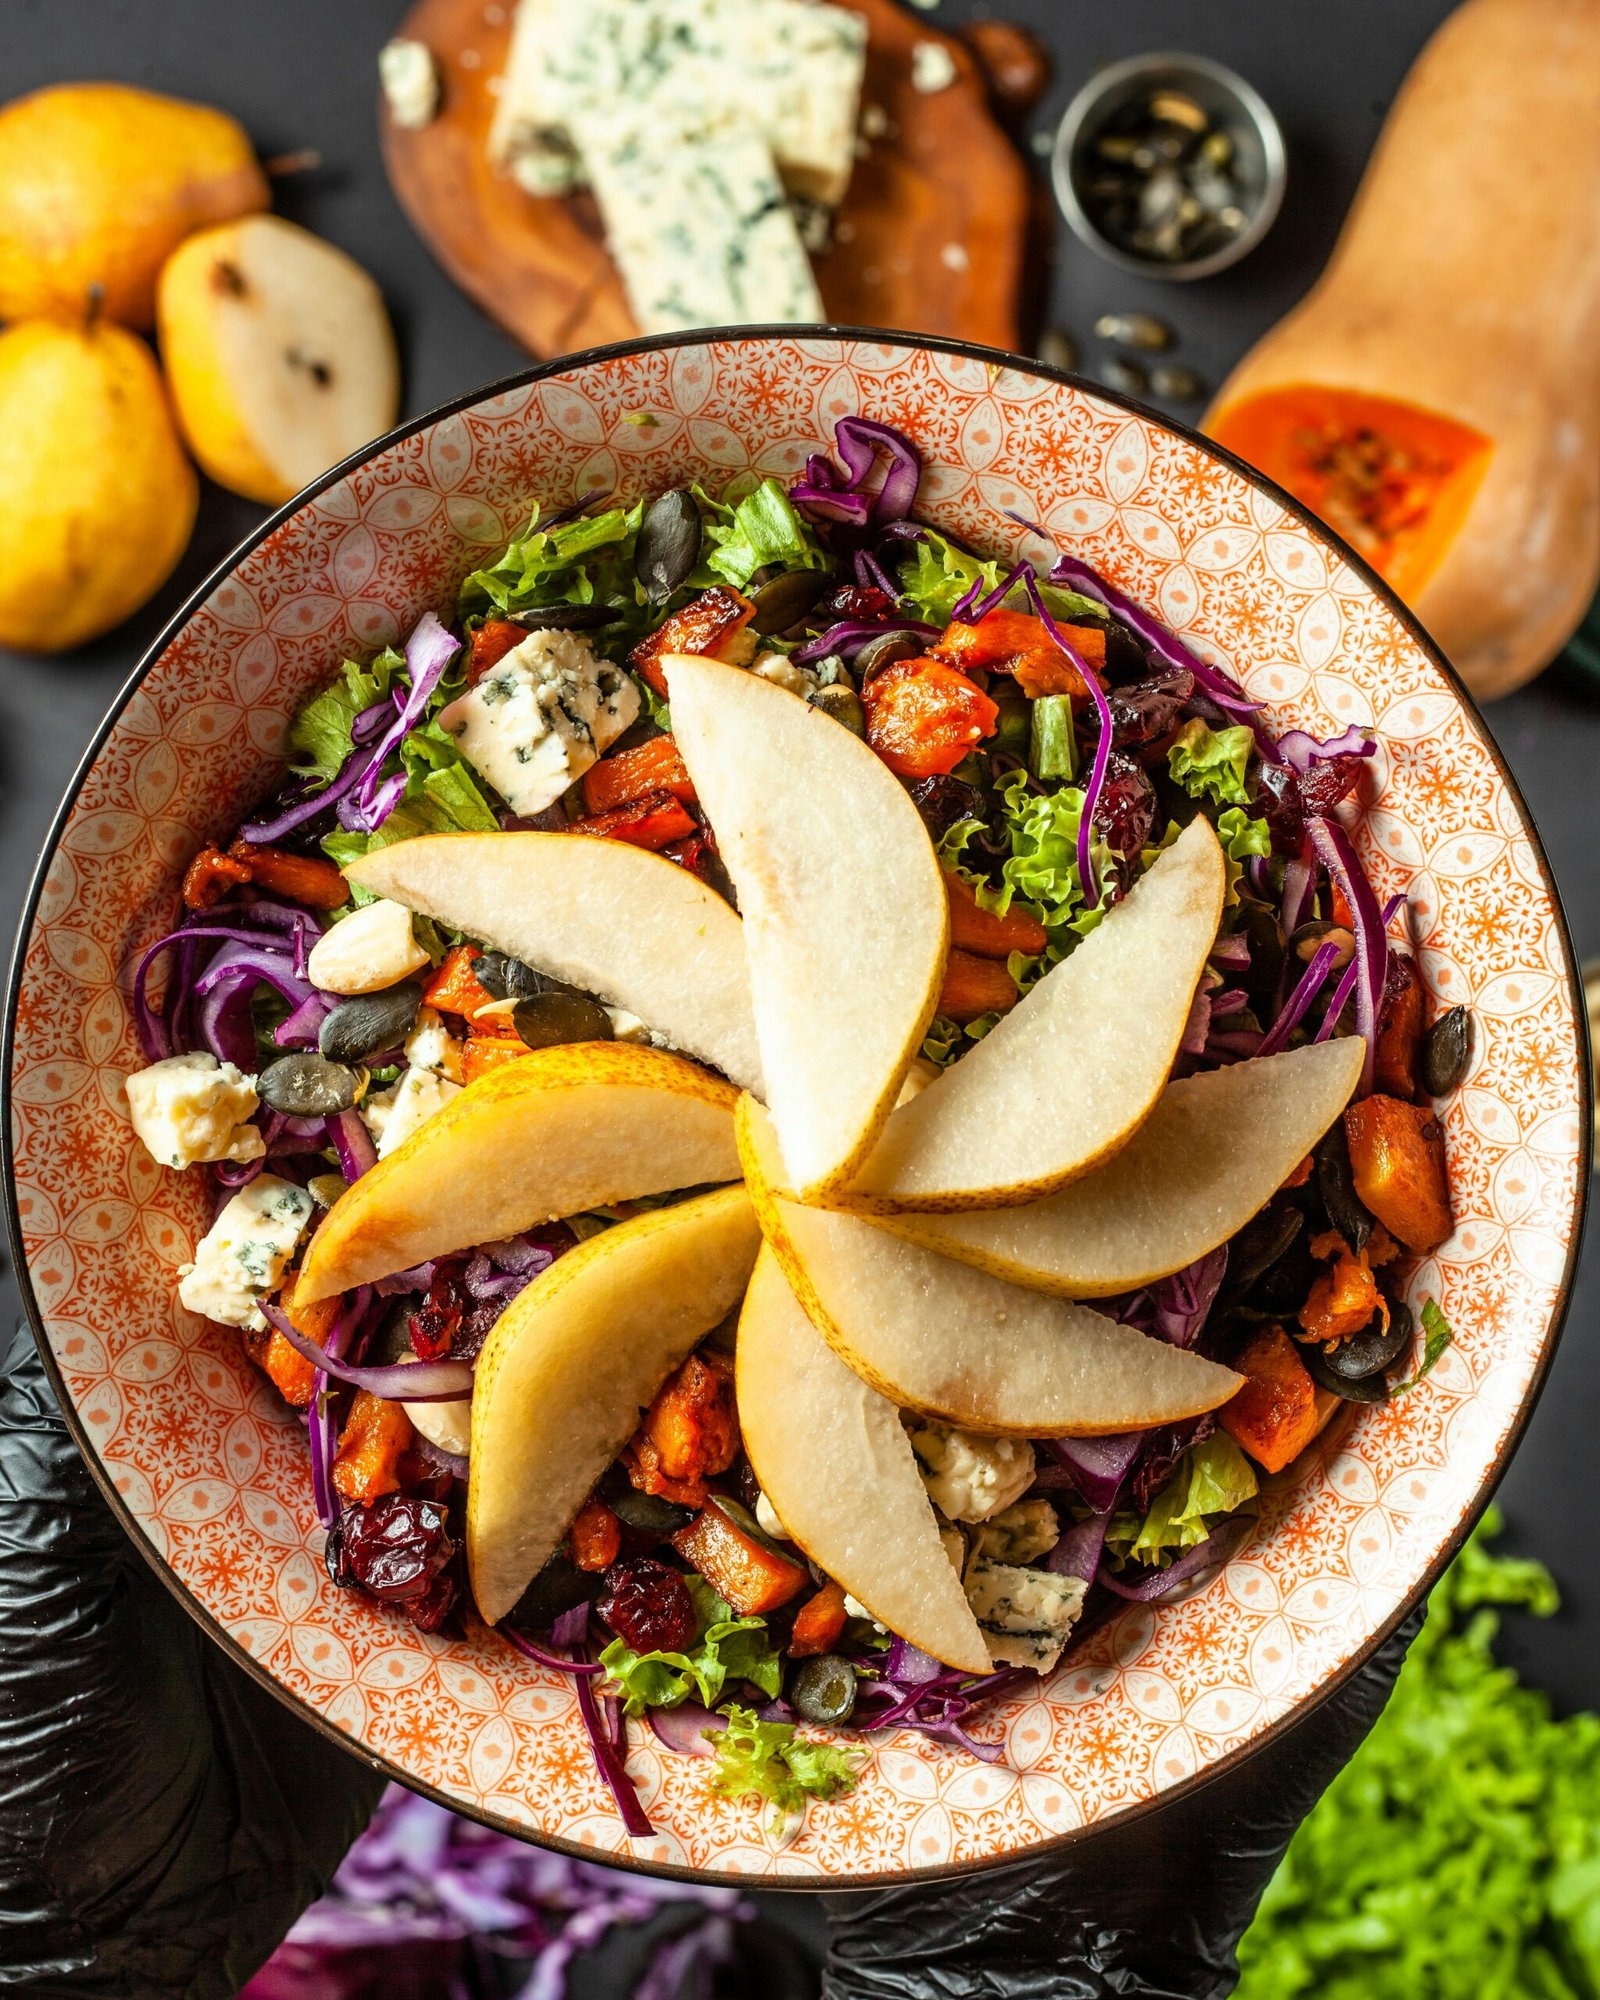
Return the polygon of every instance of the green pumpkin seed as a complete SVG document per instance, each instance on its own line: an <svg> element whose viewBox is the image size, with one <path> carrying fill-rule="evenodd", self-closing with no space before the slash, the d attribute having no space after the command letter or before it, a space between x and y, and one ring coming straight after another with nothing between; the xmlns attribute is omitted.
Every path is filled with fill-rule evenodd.
<svg viewBox="0 0 1600 2000"><path fill-rule="evenodd" d="M844 686L837 684L818 688L810 698L810 704L826 713L854 734L864 738L866 726L865 710L859 696Z"/></svg>
<svg viewBox="0 0 1600 2000"><path fill-rule="evenodd" d="M614 1040L614 1031L609 1014L598 1001L579 993L548 991L518 999L511 1018L517 1034L528 1048L537 1050L571 1043Z"/></svg>
<svg viewBox="0 0 1600 2000"><path fill-rule="evenodd" d="M1458 1006L1451 1009L1437 1021L1424 1037L1421 1051L1420 1072L1424 1088L1431 1097L1446 1096L1463 1081L1469 1067L1472 1051L1472 1018L1466 1007Z"/></svg>
<svg viewBox="0 0 1600 2000"><path fill-rule="evenodd" d="M257 1079L257 1094L272 1110L293 1117L326 1117L350 1108L356 1102L357 1078L353 1070L316 1053L305 1052L288 1055L270 1064Z"/></svg>
<svg viewBox="0 0 1600 2000"><path fill-rule="evenodd" d="M704 531L698 507L688 489L673 489L659 496L646 510L636 541L635 570L651 604L663 604L684 584L699 562Z"/></svg>

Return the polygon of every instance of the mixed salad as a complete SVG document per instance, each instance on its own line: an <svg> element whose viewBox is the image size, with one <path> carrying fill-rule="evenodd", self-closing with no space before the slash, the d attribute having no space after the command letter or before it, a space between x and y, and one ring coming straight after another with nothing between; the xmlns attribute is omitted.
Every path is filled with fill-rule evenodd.
<svg viewBox="0 0 1600 2000"><path fill-rule="evenodd" d="M603 493L534 519L495 562L467 577L449 623L427 613L403 645L345 665L293 722L286 785L227 845L207 845L187 868L179 925L142 954L132 984L146 1066L127 1081L134 1130L163 1166L210 1165L220 1209L178 1280L183 1304L236 1332L283 1400L304 1414L329 1576L434 1632L469 1618L463 1559L474 1364L508 1305L577 1246L626 1220L623 1206L566 1215L322 1298L296 1301L298 1270L329 1208L477 1082L554 1045L663 1040L651 1022L348 880L342 871L375 850L430 833L552 832L651 849L731 901L734 891L672 726L664 659L709 656L777 685L862 739L911 795L944 874L952 943L919 1067L931 1075L957 1064L1129 895L1198 815L1210 822L1227 863L1225 906L1171 1074L1195 1076L1342 1036L1365 1043L1355 1101L1235 1235L1172 1275L1097 1304L1111 1319L1231 1365L1243 1384L1217 1411L1124 1436L983 1436L907 1412L905 1421L946 1546L979 1616L993 1672L951 1669L885 1628L793 1540L759 1485L741 1440L730 1318L672 1371L499 1632L522 1652L573 1675L600 1767L632 1832L649 1828L625 1771L626 1718L644 1718L669 1747L710 1758L717 1788L770 1801L780 1818L852 1786L860 1755L838 1731L909 1727L988 1759L1000 1751L971 1729L981 1705L1041 1674L1118 1602L1166 1599L1226 1558L1248 1531L1259 1480L1294 1459L1340 1406L1400 1395L1436 1362L1451 1334L1431 1301L1419 1337L1402 1292L1407 1256L1437 1248L1452 1226L1436 1099L1466 1073L1472 1023L1459 1008L1432 1023L1415 958L1391 936L1401 899L1381 909L1335 808L1355 794L1374 739L1273 733L1259 705L1072 553L1002 566L916 518L919 454L892 428L851 416L795 483L748 478L717 494L692 485L621 505Z"/></svg>

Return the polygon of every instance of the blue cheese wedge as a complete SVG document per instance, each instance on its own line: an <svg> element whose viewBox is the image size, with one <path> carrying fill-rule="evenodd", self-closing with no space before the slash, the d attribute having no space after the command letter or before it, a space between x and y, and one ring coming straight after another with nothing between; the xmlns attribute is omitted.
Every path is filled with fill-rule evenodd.
<svg viewBox="0 0 1600 2000"><path fill-rule="evenodd" d="M919 1460L924 1484L934 1505L950 1521L984 1522L1012 1506L1035 1480L1035 1458L1032 1445L1025 1440L979 1435L928 1422L910 1430L910 1441Z"/></svg>
<svg viewBox="0 0 1600 2000"><path fill-rule="evenodd" d="M742 323L806 323L823 319L823 309L810 264L781 188L769 147L756 130L733 117L629 117L599 117L580 126L580 139L616 262L635 318L646 334Z"/></svg>
<svg viewBox="0 0 1600 2000"><path fill-rule="evenodd" d="M501 795L516 814L533 815L553 804L637 718L642 703L637 685L624 670L596 654L583 635L558 631L534 632L483 676L475 687L440 711L440 725L456 738L462 757Z"/></svg>
<svg viewBox="0 0 1600 2000"><path fill-rule="evenodd" d="M415 1131L459 1093L462 1085L429 1068L411 1067L390 1090L372 1095L362 1107L362 1117L375 1141L378 1158L386 1158L408 1139Z"/></svg>
<svg viewBox="0 0 1600 2000"><path fill-rule="evenodd" d="M1082 1579L977 1558L969 1565L964 1586L968 1602L982 1631L992 1664L1031 1667L1042 1673L1055 1666L1081 1610L1087 1587Z"/></svg>
<svg viewBox="0 0 1600 2000"><path fill-rule="evenodd" d="M1047 1499L1036 1498L1015 1503L979 1526L973 1537L973 1549L976 1556L1000 1563L1026 1564L1036 1561L1054 1549L1060 1537L1060 1524L1055 1509Z"/></svg>
<svg viewBox="0 0 1600 2000"><path fill-rule="evenodd" d="M128 1076L126 1086L131 1120L135 1134L160 1164L180 1171L198 1162L247 1162L264 1155L263 1134L249 1121L259 1105L254 1078L205 1052L169 1057Z"/></svg>
<svg viewBox="0 0 1600 2000"><path fill-rule="evenodd" d="M261 1331L267 1324L258 1302L278 1290L314 1209L313 1198L304 1188L270 1174L261 1173L228 1202L196 1249L193 1262L180 1268L179 1299L188 1309L220 1323Z"/></svg>
<svg viewBox="0 0 1600 2000"><path fill-rule="evenodd" d="M622 107L654 120L700 115L726 104L766 142L786 190L830 209L843 198L852 170L867 42L866 20L846 7L806 0L584 0L576 9L565 0L521 0L490 139L493 160L533 193L568 193L595 173L582 130Z"/></svg>

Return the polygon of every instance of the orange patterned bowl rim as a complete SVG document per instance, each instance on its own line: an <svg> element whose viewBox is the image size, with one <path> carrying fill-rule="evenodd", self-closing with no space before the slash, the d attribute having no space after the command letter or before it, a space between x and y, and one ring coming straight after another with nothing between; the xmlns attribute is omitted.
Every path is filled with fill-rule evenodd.
<svg viewBox="0 0 1600 2000"><path fill-rule="evenodd" d="M1273 1739L1355 1673L1430 1586L1470 1532L1533 1411L1567 1308L1588 1188L1592 1117L1585 1014L1567 926L1533 822L1467 691L1374 572L1271 484L1210 442L1061 371L970 345L869 330L753 328L631 342L537 367L413 421L333 470L262 525L176 614L118 696L68 790L31 885L7 998L5 1068L7 1218L24 1305L76 1441L110 1502L156 1571L213 1638L308 1721L408 1786L522 1838L657 1874L800 1888L925 1879L1016 1859L1199 1787ZM207 1217L198 1176L162 1176L131 1141L120 1077L138 1062L126 1001L131 963L168 926L182 862L274 783L287 719L344 654L380 646L516 531L531 500L751 470L792 475L852 409L909 429L928 466L919 512L983 548L1021 547L1015 515L1043 523L1266 702L1274 723L1328 732L1360 720L1379 736L1356 838L1380 892L1409 885L1412 941L1435 995L1471 1004L1479 1028L1471 1072L1444 1112L1458 1230L1411 1282L1439 1297L1458 1335L1436 1372L1398 1404L1357 1411L1265 1490L1258 1530L1232 1561L1179 1605L1122 1609L1030 1696L995 1705L1004 1762L992 1766L903 1732L879 1740L855 1796L811 1811L797 1839L774 1850L755 1808L714 1798L701 1761L673 1757L640 1729L629 1753L657 1837L629 1843L590 1763L570 1687L483 1634L434 1639L326 1582L302 1436L230 1336L176 1307L172 1272Z"/></svg>

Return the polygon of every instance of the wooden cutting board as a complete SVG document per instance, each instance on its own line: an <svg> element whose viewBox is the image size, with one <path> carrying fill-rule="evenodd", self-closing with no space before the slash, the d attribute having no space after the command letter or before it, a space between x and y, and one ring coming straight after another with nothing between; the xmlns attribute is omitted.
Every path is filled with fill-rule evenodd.
<svg viewBox="0 0 1600 2000"><path fill-rule="evenodd" d="M820 286L830 318L839 323L932 333L1015 349L1033 190L1021 159L991 113L988 82L970 44L942 32L894 0L849 0L870 24L864 103L881 135L867 141L836 223L834 244L816 260ZM487 137L509 42L513 0L418 0L396 32L426 44L439 64L443 88L440 114L422 131L402 129L381 107L383 153L392 187L414 225L452 278L514 337L542 359L637 334L590 194L545 199L527 194L489 163ZM943 90L921 93L913 84L913 51L918 43L940 44L955 65L955 79Z"/></svg>

